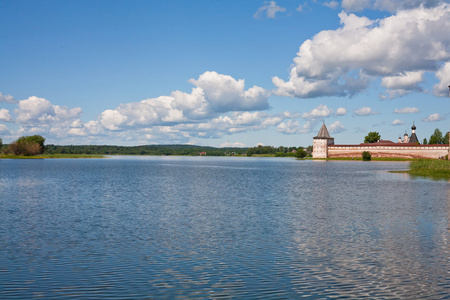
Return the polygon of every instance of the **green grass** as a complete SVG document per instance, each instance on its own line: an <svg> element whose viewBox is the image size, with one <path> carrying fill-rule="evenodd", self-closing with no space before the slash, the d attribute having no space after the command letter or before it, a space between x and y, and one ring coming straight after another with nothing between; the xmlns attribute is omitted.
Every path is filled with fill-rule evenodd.
<svg viewBox="0 0 450 300"><path fill-rule="evenodd" d="M371 160L374 161L417 161L420 159L402 158L382 158L376 157L378 158L372 157ZM353 157L353 159L350 157L341 157L339 158L315 158L315 160L330 160L335 161L333 160L340 161L353 161L351 160L358 161L362 161L362 157Z"/></svg>
<svg viewBox="0 0 450 300"><path fill-rule="evenodd" d="M429 160L423 160L415 161L410 163L410 171L407 172L411 175L416 176L429 177L439 179L450 179L450 160L435 160L431 159Z"/></svg>
<svg viewBox="0 0 450 300"><path fill-rule="evenodd" d="M102 155L97 155L79 154L46 154L38 156L41 158L81 158L103 158L106 156Z"/></svg>
<svg viewBox="0 0 450 300"><path fill-rule="evenodd" d="M0 155L0 159L41 159L44 157L32 156L21 156L11 155L7 155L3 154L5 155Z"/></svg>

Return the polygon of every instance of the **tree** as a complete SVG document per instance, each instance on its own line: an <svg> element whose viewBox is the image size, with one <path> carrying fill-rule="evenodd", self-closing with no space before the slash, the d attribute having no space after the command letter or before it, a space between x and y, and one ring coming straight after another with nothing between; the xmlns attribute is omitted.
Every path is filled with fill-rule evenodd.
<svg viewBox="0 0 450 300"><path fill-rule="evenodd" d="M443 144L449 144L449 138L450 132L447 132L445 136L444 137Z"/></svg>
<svg viewBox="0 0 450 300"><path fill-rule="evenodd" d="M377 132L369 132L367 136L365 138L364 143L375 143L379 141L381 137L379 133Z"/></svg>
<svg viewBox="0 0 450 300"><path fill-rule="evenodd" d="M31 156L44 153L44 146L45 138L38 135L32 136L25 136L21 137L17 140L10 144L7 151L15 155L26 156Z"/></svg>
<svg viewBox="0 0 450 300"><path fill-rule="evenodd" d="M437 127L434 132L431 136L429 140L429 144L442 144L444 143L444 139L442 135L442 133Z"/></svg>
<svg viewBox="0 0 450 300"><path fill-rule="evenodd" d="M306 157L307 153L304 149L299 148L298 150L297 148L296 157L302 159L305 157Z"/></svg>
<svg viewBox="0 0 450 300"><path fill-rule="evenodd" d="M423 141L423 145L426 145L428 143L426 138L424 138Z"/></svg>
<svg viewBox="0 0 450 300"><path fill-rule="evenodd" d="M20 142L24 141L24 142L40 144L38 145L43 148L44 146L45 138L39 135L34 135L32 136L25 136L21 137L16 141Z"/></svg>

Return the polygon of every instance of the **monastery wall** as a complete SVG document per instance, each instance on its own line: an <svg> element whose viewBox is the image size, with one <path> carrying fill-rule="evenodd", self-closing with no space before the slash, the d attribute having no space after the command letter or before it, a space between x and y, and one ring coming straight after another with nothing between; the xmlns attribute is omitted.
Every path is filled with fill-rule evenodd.
<svg viewBox="0 0 450 300"><path fill-rule="evenodd" d="M372 157L395 158L425 158L436 159L449 154L449 145L392 145L388 146L372 144L373 145L332 145L328 146L328 158L349 157L361 157L363 151L367 151L371 153Z"/></svg>

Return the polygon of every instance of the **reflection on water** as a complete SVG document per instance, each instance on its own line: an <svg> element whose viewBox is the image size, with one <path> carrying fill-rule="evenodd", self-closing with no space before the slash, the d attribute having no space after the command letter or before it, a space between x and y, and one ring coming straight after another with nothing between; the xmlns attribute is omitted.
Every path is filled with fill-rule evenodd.
<svg viewBox="0 0 450 300"><path fill-rule="evenodd" d="M75 160L0 160L0 298L10 299L39 297L50 298L70 297L163 298L301 298L347 297L354 298L447 298L450 290L449 268L450 189L447 182L411 178L407 175L387 173L387 170L407 169L407 163L375 162L324 162L263 158L115 157L111 159Z"/></svg>

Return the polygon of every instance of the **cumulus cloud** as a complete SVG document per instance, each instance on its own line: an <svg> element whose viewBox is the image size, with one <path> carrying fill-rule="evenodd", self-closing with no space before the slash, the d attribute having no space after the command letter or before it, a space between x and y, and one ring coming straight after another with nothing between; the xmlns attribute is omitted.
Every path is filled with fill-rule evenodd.
<svg viewBox="0 0 450 300"><path fill-rule="evenodd" d="M435 84L433 88L433 92L435 96L442 97L449 97L450 73L450 62L448 62L444 64L444 65L441 69L436 72L436 76L439 80L439 83Z"/></svg>
<svg viewBox="0 0 450 300"><path fill-rule="evenodd" d="M422 121L427 122L436 122L444 119L439 113L435 113L430 115L426 118L423 118Z"/></svg>
<svg viewBox="0 0 450 300"><path fill-rule="evenodd" d="M9 110L5 109L1 108L3 109L0 109L0 120L2 121L11 122L12 120L12 118L9 112Z"/></svg>
<svg viewBox="0 0 450 300"><path fill-rule="evenodd" d="M439 5L442 2L438 0L388 0L390 1L382 0L342 0L341 4L344 9L348 11L360 11L366 9L372 9L386 11L394 12L398 10L402 10L416 8L422 6L429 8Z"/></svg>
<svg viewBox="0 0 450 300"><path fill-rule="evenodd" d="M253 18L260 18L264 16L265 14L265 17L274 19L275 18L277 13L285 12L286 8L277 5L276 1L265 1L263 6L261 6L253 16L255 17Z"/></svg>
<svg viewBox="0 0 450 300"><path fill-rule="evenodd" d="M339 6L339 2L335 1L327 1L329 2L325 2L323 5L330 8L335 9Z"/></svg>
<svg viewBox="0 0 450 300"><path fill-rule="evenodd" d="M245 81L241 79L237 80L228 75L224 75L213 72L205 72L196 79L189 80L194 86L190 93L175 91L168 96L164 96L123 104L113 109L108 109L100 113L97 120L93 120L85 123L80 118L82 112L81 108L70 108L52 104L49 100L35 96L19 101L14 112L16 117L14 121L7 109L0 109L0 120L14 122L21 126L15 134L45 134L48 139L57 138L59 140L83 142L98 142L109 143L113 140L122 142L129 140L147 144L150 138L152 142L162 142L187 143L193 138L216 138L224 135L253 130L261 130L274 126L278 126L283 120L298 116L298 114L287 114L270 115L259 111L269 108L268 99L270 93L262 88L257 86L245 88Z"/></svg>
<svg viewBox="0 0 450 300"><path fill-rule="evenodd" d="M334 111L326 106L322 104L320 105L312 110L312 111L308 113L304 113L302 116L302 118L314 119L318 118L322 118L330 116Z"/></svg>
<svg viewBox="0 0 450 300"><path fill-rule="evenodd" d="M337 121L328 126L328 128L330 133L334 133L334 134L343 132L347 130L344 126L340 121Z"/></svg>
<svg viewBox="0 0 450 300"><path fill-rule="evenodd" d="M298 121L290 120L289 121L280 123L277 127L277 132L284 134L290 135L293 134L297 134L309 132L311 131L313 121L309 120L304 124L300 125Z"/></svg>
<svg viewBox="0 0 450 300"><path fill-rule="evenodd" d="M417 113L421 111L418 108L414 107L405 107L400 109L396 109L395 108L394 113L401 114L406 114Z"/></svg>
<svg viewBox="0 0 450 300"><path fill-rule="evenodd" d="M161 125L173 125L181 123L198 123L205 119L211 119L220 114L230 112L263 110L269 108L268 99L269 93L256 85L245 91L245 83L243 79L236 80L230 76L219 74L215 72L205 72L196 80L192 79L188 81L196 86L191 93L186 93L179 91L175 91L169 96L163 96L131 103L123 104L113 110L107 110L101 113L99 117L100 124L106 129L115 131L133 127L141 128L150 126ZM249 116L244 114L241 116Z"/></svg>
<svg viewBox="0 0 450 300"><path fill-rule="evenodd" d="M423 80L424 71L419 71L417 72L407 72L394 76L387 76L383 78L381 85L386 88L386 95L379 95L383 99L390 99L408 94L411 91L422 91L422 89L419 85Z"/></svg>
<svg viewBox="0 0 450 300"><path fill-rule="evenodd" d="M80 107L70 108L64 106L54 105L48 100L44 98L40 98L36 96L32 96L27 99L22 100L16 103L18 108L14 110L16 116L15 121L10 118L10 121L20 125L20 129L16 131L16 135L22 135L45 134L47 139L56 138L66 138L69 136L74 135L81 136L88 135L89 131L85 128L83 123L79 118L83 110ZM8 118L8 114L5 114L6 118Z"/></svg>
<svg viewBox="0 0 450 300"><path fill-rule="evenodd" d="M10 95L3 95L0 91L0 102L13 103L17 102L13 99L15 98Z"/></svg>
<svg viewBox="0 0 450 300"><path fill-rule="evenodd" d="M236 80L232 77L228 75L219 74L215 72L205 72L196 80L192 79L188 81L204 91L204 95L207 100L209 105L213 111L218 112L234 111L257 110L267 109L269 105L267 100L269 95L267 91L260 87L254 86L246 91L244 90L245 82L243 79Z"/></svg>
<svg viewBox="0 0 450 300"><path fill-rule="evenodd" d="M373 112L372 108L368 107L363 107L354 111L354 115L359 116L367 116L377 114L379 113L374 111Z"/></svg>
<svg viewBox="0 0 450 300"><path fill-rule="evenodd" d="M336 114L339 116L343 116L343 115L347 114L347 112L346 108L341 107L336 110Z"/></svg>
<svg viewBox="0 0 450 300"><path fill-rule="evenodd" d="M33 96L26 99L18 102L18 109L15 110L16 116L16 123L21 124L31 124L42 123L63 122L69 119L71 120L77 118L81 115L82 109L78 107L77 108L69 109L69 108L51 104L47 99Z"/></svg>
<svg viewBox="0 0 450 300"><path fill-rule="evenodd" d="M396 126L402 125L406 123L398 119L397 119L393 121L392 120L391 125Z"/></svg>
<svg viewBox="0 0 450 300"><path fill-rule="evenodd" d="M342 26L335 30L321 31L310 40L306 40L300 47L290 73L290 79L286 81L275 76L272 81L276 88L275 94L283 96L306 98L325 96L352 96L366 89L374 79L381 77L383 87L387 90L387 97L401 96L410 91L422 90L419 85L424 79L423 72L434 72L444 63L450 61L450 36L447 31L450 26L450 5L442 4L438 6L423 6L409 10L402 10L391 16L378 20L371 20L366 17L347 13L343 11L339 14ZM447 77L449 73L446 65L437 76L443 82ZM444 90L442 84L434 88L440 91ZM356 4L362 1L346 1Z"/></svg>

